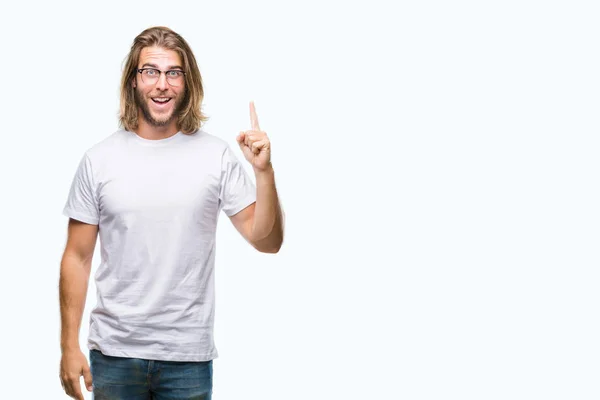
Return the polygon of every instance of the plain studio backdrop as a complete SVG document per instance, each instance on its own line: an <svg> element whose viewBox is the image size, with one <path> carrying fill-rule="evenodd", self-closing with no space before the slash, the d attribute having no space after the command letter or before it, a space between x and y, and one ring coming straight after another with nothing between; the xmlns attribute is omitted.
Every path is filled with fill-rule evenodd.
<svg viewBox="0 0 600 400"><path fill-rule="evenodd" d="M226 140L239 157L243 157L234 139L239 131L251 128L247 103L254 99L261 127L270 137L278 190L286 215L286 237L279 255L257 253L242 238L222 212L217 235L215 340L220 356L214 361L214 398L218 400L251 399L406 399L600 399L599 283L600 195L598 188L600 77L598 9L592 1L424 1L182 2L154 1L109 3L11 2L1 8L2 137L0 146L1 208L0 295L3 399L65 399L59 380L60 334L58 287L60 261L66 240L67 218L61 214L77 164L85 151L117 129L118 91L123 62L135 36L148 26L165 25L182 34L194 50L205 84L204 111L211 117L203 129ZM80 335L81 346L86 355L89 315L97 300L93 278L100 261L98 241Z"/></svg>

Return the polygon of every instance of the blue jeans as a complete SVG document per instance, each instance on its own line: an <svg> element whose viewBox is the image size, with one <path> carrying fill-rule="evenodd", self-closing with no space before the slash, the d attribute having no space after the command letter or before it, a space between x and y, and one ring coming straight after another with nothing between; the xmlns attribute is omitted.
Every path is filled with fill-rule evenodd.
<svg viewBox="0 0 600 400"><path fill-rule="evenodd" d="M133 358L127 358L103 355L99 350L89 350L90 366L93 382L93 400L210 400L212 393L212 360L201 362L185 362L150 360Z"/></svg>

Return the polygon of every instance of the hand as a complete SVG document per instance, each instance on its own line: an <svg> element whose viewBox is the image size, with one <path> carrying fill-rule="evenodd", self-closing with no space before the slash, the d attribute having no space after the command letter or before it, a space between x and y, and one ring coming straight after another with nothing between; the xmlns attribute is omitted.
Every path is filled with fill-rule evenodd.
<svg viewBox="0 0 600 400"><path fill-rule="evenodd" d="M254 102L250 102L250 108L251 130L240 132L236 139L247 161L250 162L256 172L261 172L271 168L271 153L270 142L265 132L261 131L259 125L254 104Z"/></svg>
<svg viewBox="0 0 600 400"><path fill-rule="evenodd" d="M78 400L85 400L81 392L80 380L80 376L84 375L84 381L88 391L92 392L92 377L88 362L85 356L81 350L77 349L63 352L60 365L60 374L61 384L67 395Z"/></svg>

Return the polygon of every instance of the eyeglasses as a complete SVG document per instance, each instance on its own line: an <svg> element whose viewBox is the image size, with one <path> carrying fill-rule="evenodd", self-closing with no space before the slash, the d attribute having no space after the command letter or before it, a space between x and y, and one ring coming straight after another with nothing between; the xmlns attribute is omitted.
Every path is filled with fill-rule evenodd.
<svg viewBox="0 0 600 400"><path fill-rule="evenodd" d="M136 71L141 74L142 79L143 83L148 84L155 84L159 78L161 73L165 74L167 81L171 86L180 86L184 79L185 72L180 70L173 70L163 71L153 68L141 68Z"/></svg>

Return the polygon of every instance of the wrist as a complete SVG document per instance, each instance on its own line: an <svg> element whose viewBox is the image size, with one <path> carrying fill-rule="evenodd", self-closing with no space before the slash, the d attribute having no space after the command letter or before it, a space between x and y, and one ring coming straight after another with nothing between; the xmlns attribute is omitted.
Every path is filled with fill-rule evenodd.
<svg viewBox="0 0 600 400"><path fill-rule="evenodd" d="M79 343L71 343L67 344L61 344L61 352L64 353L76 351L81 351L81 349Z"/></svg>
<svg viewBox="0 0 600 400"><path fill-rule="evenodd" d="M269 162L268 166L263 169L260 169L254 168L254 172L257 179L271 178L271 180L274 176L274 170L272 164Z"/></svg>

